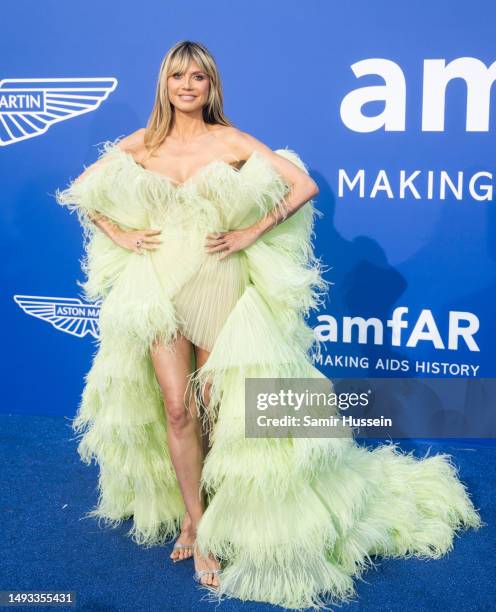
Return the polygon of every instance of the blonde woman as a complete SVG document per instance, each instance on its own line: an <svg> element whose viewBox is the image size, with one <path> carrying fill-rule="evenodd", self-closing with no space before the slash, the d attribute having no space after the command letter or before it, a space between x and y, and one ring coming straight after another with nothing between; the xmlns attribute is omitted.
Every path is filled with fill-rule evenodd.
<svg viewBox="0 0 496 612"><path fill-rule="evenodd" d="M57 192L57 201L77 212L87 238L83 268L87 277L82 286L87 300L101 300L100 341L73 426L81 435L79 454L88 463L94 457L100 465L99 504L89 513L113 526L133 517L130 533L138 544L150 546L177 538L170 556L175 563L194 556L195 578L213 594L273 603L290 608L322 606L324 594L340 602L354 597L354 579L366 568L371 556L439 556L450 550L456 530L483 524L446 454L418 460L389 444L370 451L357 445L351 435L337 438L247 438L244 431L245 378L326 378L311 364L310 353L316 340L304 317L321 304L328 287L311 243L318 188L301 159L290 149L273 149L232 125L224 115L221 82L214 58L202 44L182 40L168 51L160 67L154 106L146 126L115 142L106 142L100 158L63 192Z"/></svg>

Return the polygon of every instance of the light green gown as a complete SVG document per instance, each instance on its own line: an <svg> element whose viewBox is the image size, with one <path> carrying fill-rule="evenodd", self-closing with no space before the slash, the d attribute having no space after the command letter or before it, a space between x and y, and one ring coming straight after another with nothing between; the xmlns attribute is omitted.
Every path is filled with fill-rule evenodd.
<svg viewBox="0 0 496 612"><path fill-rule="evenodd" d="M132 517L131 537L139 544L151 547L178 535L185 508L167 446L167 424L163 397L152 366L149 348L155 338L169 345L179 331L211 352L208 361L189 378L199 388L212 382L210 407L201 417L212 435L212 447L204 463L201 481L210 501L198 528L199 547L212 552L223 562L218 595L274 603L288 608L321 607L327 602L349 601L355 596L354 579L374 564L370 556L439 558L452 549L457 530L482 527L482 521L447 453L418 459L390 443L370 451L351 438L244 438L244 377L325 377L311 364L310 350L319 347L304 317L321 303L328 286L312 247L313 223L317 211L312 200L248 248L222 260L204 250L206 233L247 227L282 202L290 187L264 155L254 152L240 170L220 160L207 165L182 185L141 166L111 141L104 144L102 156L106 161L84 179L55 194L59 203L77 211L85 235L84 282L80 284L88 301L102 299L99 342L73 426L80 435L78 453L87 464L94 458L100 466L98 505L89 514L114 527ZM100 211L124 229L162 229L160 249L139 255L116 245L86 217L86 211ZM284 148L275 152L308 171L297 154Z"/></svg>

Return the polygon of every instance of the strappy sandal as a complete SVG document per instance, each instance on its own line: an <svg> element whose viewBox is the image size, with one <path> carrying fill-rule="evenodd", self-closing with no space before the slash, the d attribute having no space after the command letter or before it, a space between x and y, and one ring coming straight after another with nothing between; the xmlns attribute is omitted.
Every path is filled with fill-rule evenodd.
<svg viewBox="0 0 496 612"><path fill-rule="evenodd" d="M219 588L220 584L218 585L214 585L206 584L201 582L201 578L206 575L211 574L218 576L222 571L221 567L216 569L209 569L197 570L195 569L193 577L195 581L201 585L201 586L216 592ZM194 558L194 552L193 555Z"/></svg>
<svg viewBox="0 0 496 612"><path fill-rule="evenodd" d="M187 545L176 542L173 546L173 552L174 550L187 549L191 549L192 554L190 556L182 558L180 557L175 559L171 557L170 557L174 563L181 561L183 561L193 557L193 548L194 544Z"/></svg>
<svg viewBox="0 0 496 612"><path fill-rule="evenodd" d="M203 587L205 587L216 591L219 587L219 585L212 585L206 584L201 582L201 578L206 575L209 574L219 575L222 569L214 569L212 570L203 570L195 571L193 576L195 581L199 583Z"/></svg>

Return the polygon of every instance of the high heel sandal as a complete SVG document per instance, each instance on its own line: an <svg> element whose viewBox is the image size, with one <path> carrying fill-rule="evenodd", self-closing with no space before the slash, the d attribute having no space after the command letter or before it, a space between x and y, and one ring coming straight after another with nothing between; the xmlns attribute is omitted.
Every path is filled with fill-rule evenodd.
<svg viewBox="0 0 496 612"><path fill-rule="evenodd" d="M197 582L202 586L210 589L217 590L220 585L212 585L206 584L201 582L201 578L206 575L210 574L219 575L222 569L214 569L212 570L201 570L197 571L195 570L193 578Z"/></svg>
<svg viewBox="0 0 496 612"><path fill-rule="evenodd" d="M216 591L218 590L220 585L214 585L206 584L201 582L201 578L206 575L211 574L218 576L222 571L221 567L217 569L211 569L195 570L193 577L195 581L203 587ZM194 558L194 552L193 555ZM195 543L196 545L196 540ZM220 584L220 579L219 582Z"/></svg>

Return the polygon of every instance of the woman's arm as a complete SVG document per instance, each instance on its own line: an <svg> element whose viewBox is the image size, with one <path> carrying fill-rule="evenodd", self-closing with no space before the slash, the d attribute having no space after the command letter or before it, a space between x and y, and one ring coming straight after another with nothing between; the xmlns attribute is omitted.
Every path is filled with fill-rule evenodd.
<svg viewBox="0 0 496 612"><path fill-rule="evenodd" d="M115 240L116 236L122 231L117 225L104 215L98 212L87 212L86 214L93 224L106 234L110 239Z"/></svg>
<svg viewBox="0 0 496 612"><path fill-rule="evenodd" d="M93 212L87 212L88 218L111 239L114 239L122 230L113 222L107 217L97 211ZM121 149L127 152L131 152L138 147L143 140L144 129L139 129L119 141L116 146ZM99 159L83 171L80 176L75 179L74 183L79 183L83 181L93 172L109 161L105 159Z"/></svg>
<svg viewBox="0 0 496 612"><path fill-rule="evenodd" d="M309 175L294 164L276 153L263 143L247 133L240 132L238 136L239 145L244 151L247 159L255 150L268 158L270 162L291 187L291 191L284 199L282 205L270 211L250 228L258 238L291 216L305 204L319 193L318 185Z"/></svg>
<svg viewBox="0 0 496 612"><path fill-rule="evenodd" d="M87 211L86 214L92 223L104 233L116 244L122 247L133 251L138 254L143 254L142 248L150 250L157 248L161 241L152 238L161 233L160 230L145 230L127 231L123 230L115 223L105 215L96 210L94 211ZM143 138L145 130L142 128L125 137L118 142L116 146L126 152L132 153L140 148L143 144ZM73 182L78 183L85 180L89 175L102 165L109 161L105 159L100 159L85 169L85 171Z"/></svg>
<svg viewBox="0 0 496 612"><path fill-rule="evenodd" d="M249 134L233 128L231 138L231 145L241 159L248 159L252 153L256 151L267 157L274 167L292 188L281 204L270 211L261 219L251 226L243 229L208 235L207 239L208 253L224 251L218 259L222 259L232 253L246 248L252 244L261 236L294 214L306 203L319 193L318 185L309 175L293 163L274 152L266 145Z"/></svg>
<svg viewBox="0 0 496 612"><path fill-rule="evenodd" d="M118 225L111 221L108 217L97 211L91 211L87 210L86 215L95 226L97 227L111 239L115 241L116 238L121 230ZM100 159L85 169L85 171L80 176L75 179L74 183L79 183L84 181L87 177L89 175L101 166L107 162L107 160Z"/></svg>

